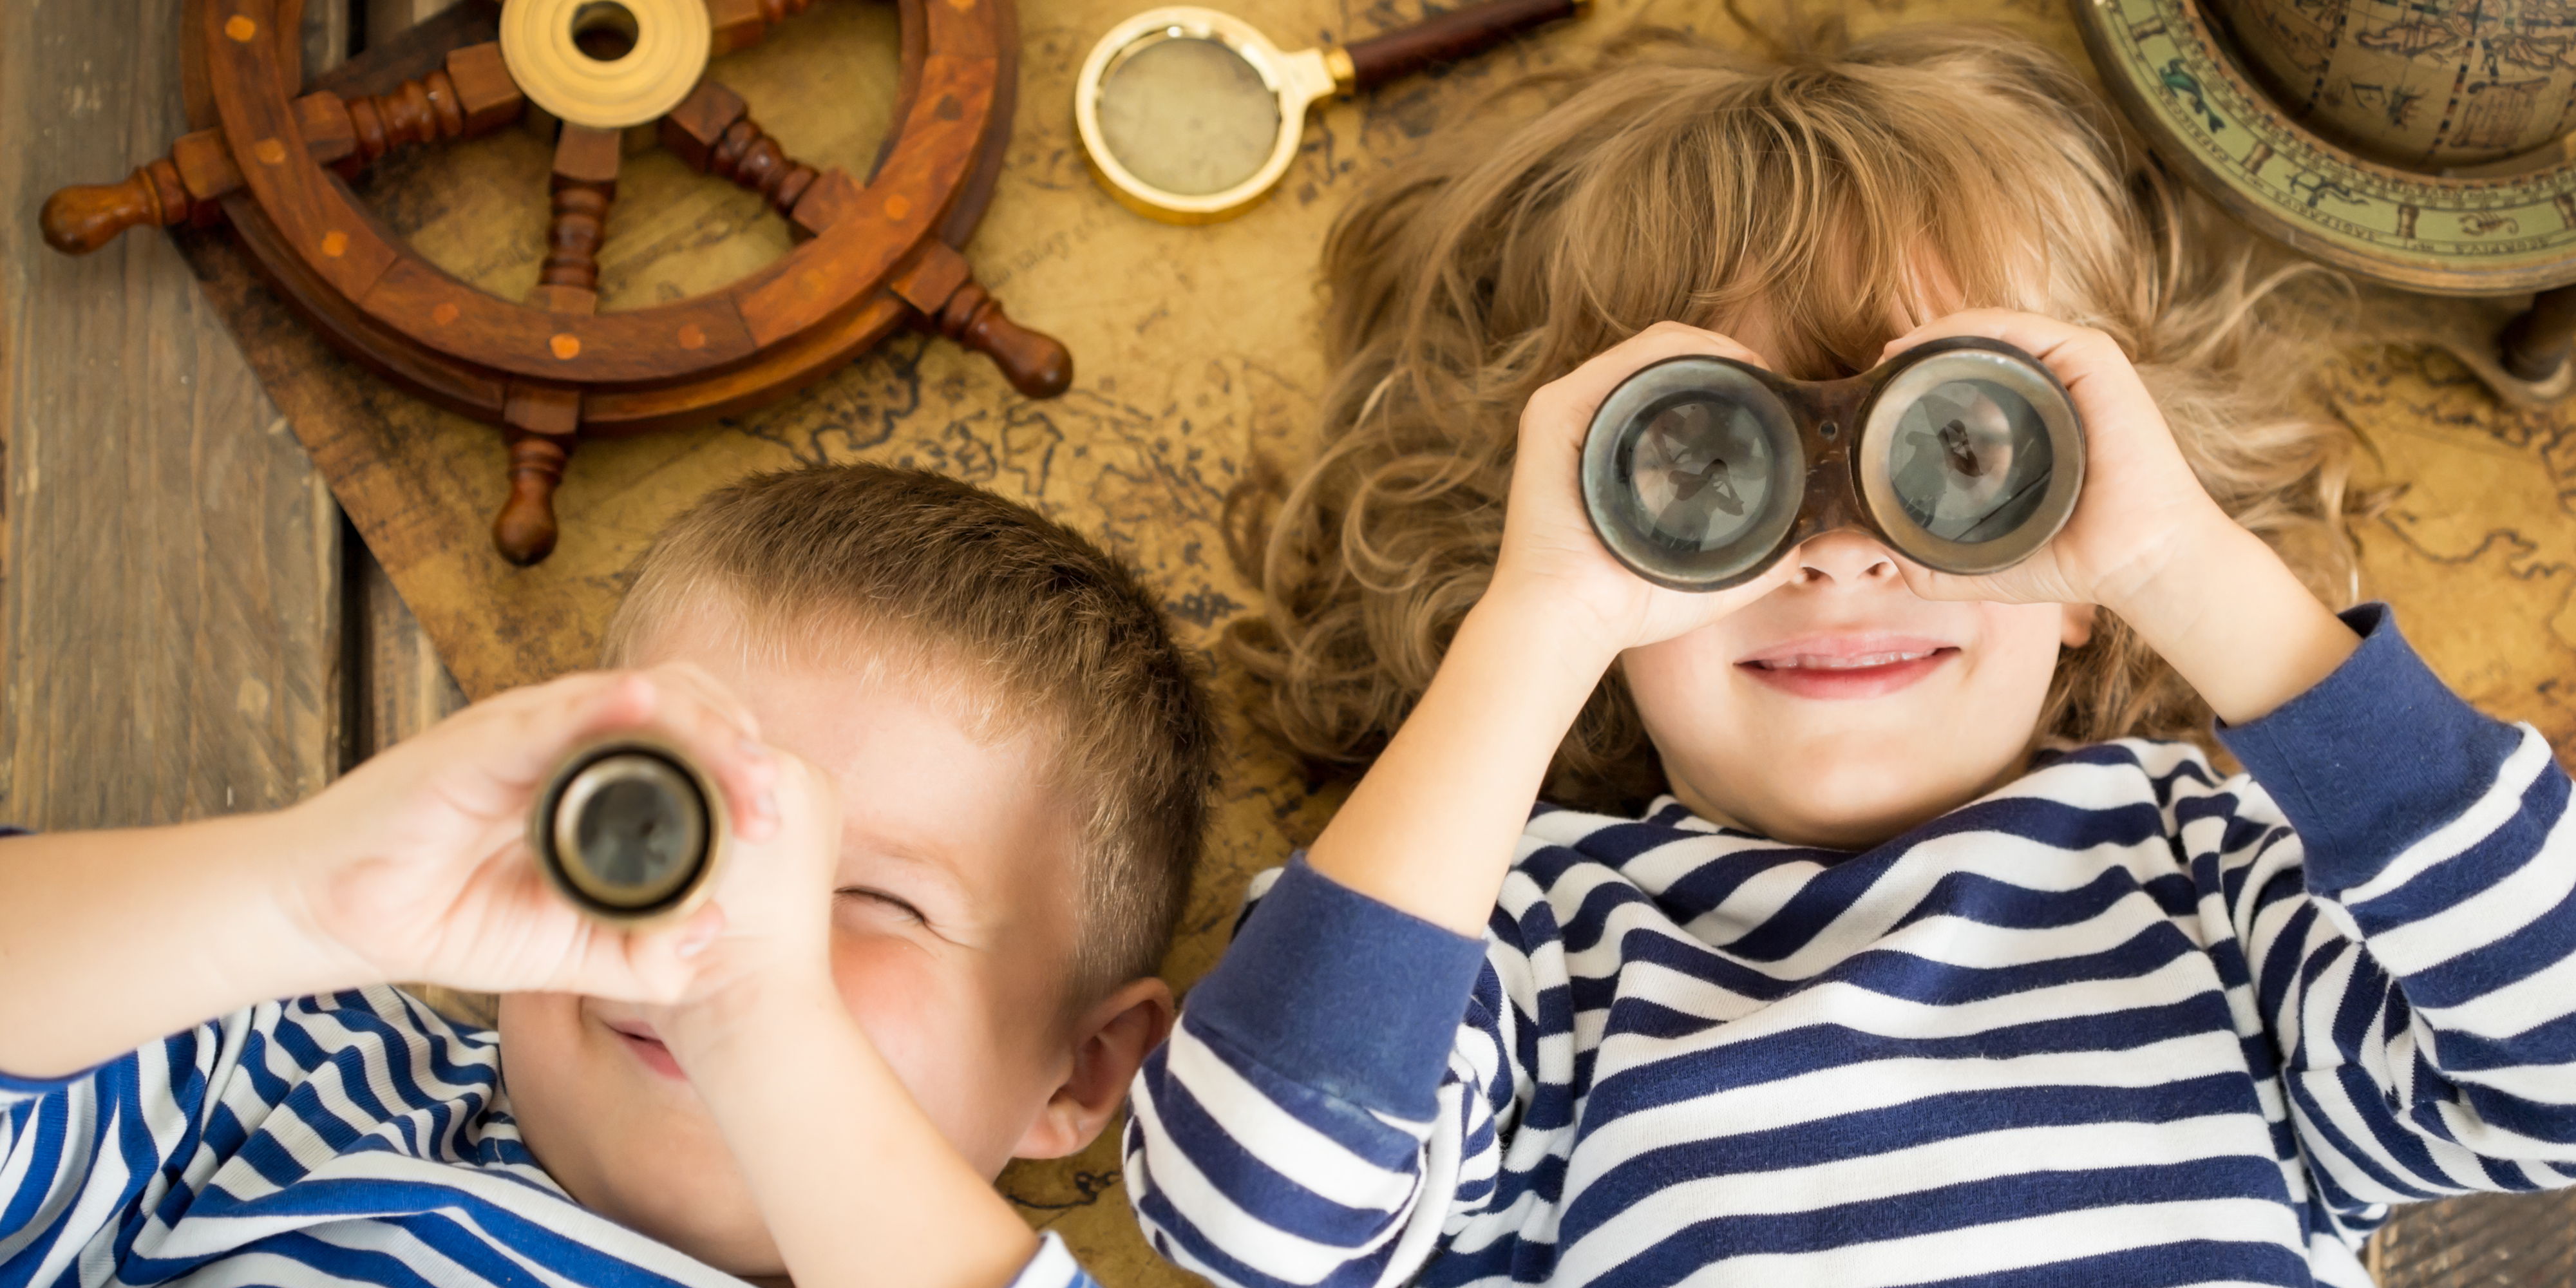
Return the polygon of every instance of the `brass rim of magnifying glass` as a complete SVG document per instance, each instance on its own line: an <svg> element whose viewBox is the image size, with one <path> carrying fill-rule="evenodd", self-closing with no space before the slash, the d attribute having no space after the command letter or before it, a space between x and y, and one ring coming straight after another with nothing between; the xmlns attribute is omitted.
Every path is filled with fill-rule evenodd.
<svg viewBox="0 0 2576 1288"><path fill-rule="evenodd" d="M567 756L539 794L536 808L531 811L526 841L546 882L555 892L593 918L632 929L652 927L686 917L706 900L725 861L730 833L729 817L722 795L712 780L675 747L656 738L629 734L598 743ZM657 901L642 907L625 906L571 870L562 853L563 834L582 801L574 799L572 790L583 773L604 761L623 755L638 755L660 763L694 791L703 809L705 857L691 873Z"/></svg>
<svg viewBox="0 0 2576 1288"><path fill-rule="evenodd" d="M2024 560L2051 541L2071 515L2083 481L2085 456L2082 433L2066 390L2043 367L1992 351L1965 347L1932 354L1897 374L1876 391L1857 419L1861 428L1854 463L1866 504L1893 544L1909 557L1937 571L1959 575L1978 575L2000 571ZM2051 447L2051 476L2032 521L1986 542L1964 543L1938 537L1914 521L1894 492L1891 465L1895 423L1912 404L1941 384L1974 379L2001 386L2026 402L2039 417Z"/></svg>
<svg viewBox="0 0 2576 1288"><path fill-rule="evenodd" d="M1258 203L1281 180L1301 146L1305 112L1314 101L1348 92L1353 79L1349 55L1338 47L1282 53L1260 30L1229 14L1181 5L1142 12L1116 25L1094 45L1076 81L1077 130L1095 180L1125 207L1150 218L1177 224L1205 224L1231 219ZM1280 128L1269 157L1248 179L1221 191L1195 196L1164 191L1135 176L1108 150L1096 106L1110 74L1140 51L1171 39L1201 39L1224 45L1253 68L1278 103Z"/></svg>
<svg viewBox="0 0 2576 1288"><path fill-rule="evenodd" d="M711 56L712 27L704 0L509 0L500 18L499 42L505 67L529 101L565 122L602 129L622 129L654 121L680 104L704 76ZM580 48L575 37L595 25L613 25L632 38L632 49L614 61L594 58Z"/></svg>

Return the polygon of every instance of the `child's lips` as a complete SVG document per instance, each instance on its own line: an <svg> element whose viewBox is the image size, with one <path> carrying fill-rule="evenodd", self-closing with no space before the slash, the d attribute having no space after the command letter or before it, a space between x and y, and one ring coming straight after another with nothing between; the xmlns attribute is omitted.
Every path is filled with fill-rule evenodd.
<svg viewBox="0 0 2576 1288"><path fill-rule="evenodd" d="M1754 679L1795 696L1828 700L1866 699L1897 692L1925 678L1961 650L1941 641L1916 637L1867 635L1813 637L1766 649L1740 661L1737 666Z"/></svg>
<svg viewBox="0 0 2576 1288"><path fill-rule="evenodd" d="M685 1081L685 1075L676 1060L651 1026L633 1021L618 1021L607 1025L631 1052L652 1071L666 1077Z"/></svg>

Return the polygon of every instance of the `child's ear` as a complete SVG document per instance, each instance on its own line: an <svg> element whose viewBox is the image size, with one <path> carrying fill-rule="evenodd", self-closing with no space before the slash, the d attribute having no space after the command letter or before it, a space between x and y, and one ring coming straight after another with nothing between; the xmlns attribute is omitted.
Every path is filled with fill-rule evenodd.
<svg viewBox="0 0 2576 1288"><path fill-rule="evenodd" d="M2062 604L2063 616L2061 643L2066 648L2080 648L2089 643L2095 631L2098 609L2092 604Z"/></svg>
<svg viewBox="0 0 2576 1288"><path fill-rule="evenodd" d="M1015 1157L1037 1159L1062 1157L1080 1151L1096 1138L1122 1103L1132 1080L1146 1056L1168 1036L1175 1020L1175 1004L1169 987L1159 978L1131 980L1092 1008L1074 1027L1072 1058L1066 1077L1015 1148Z"/></svg>

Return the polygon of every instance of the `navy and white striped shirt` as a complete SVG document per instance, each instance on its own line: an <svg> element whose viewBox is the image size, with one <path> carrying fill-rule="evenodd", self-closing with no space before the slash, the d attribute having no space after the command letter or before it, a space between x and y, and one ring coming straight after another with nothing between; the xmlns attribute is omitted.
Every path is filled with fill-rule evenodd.
<svg viewBox="0 0 2576 1288"><path fill-rule="evenodd" d="M0 1285L387 1285L732 1285L741 1281L579 1206L526 1151L508 1109L494 1033L452 1026L416 999L385 987L259 1005L179 1034L76 1078L41 1082L0 1077ZM1051 1234L1013 1288L1090 1288L1061 1241Z"/></svg>
<svg viewBox="0 0 2576 1288"><path fill-rule="evenodd" d="M2192 746L2125 740L2047 757L2011 785L1862 854L1808 850L1709 825L1667 799L1639 821L1543 810L1531 820L1481 943L1416 920L1292 864L1250 911L1224 961L1191 995L1175 1039L1140 1072L1126 1146L1130 1195L1156 1248L1226 1284L1994 1284L2370 1283L2353 1251L2396 1201L2576 1182L2576 839L2568 780L2537 733L2478 716L2426 670L2375 606L2347 614L2365 645L2316 689L2224 737L2252 773L2223 779Z"/></svg>

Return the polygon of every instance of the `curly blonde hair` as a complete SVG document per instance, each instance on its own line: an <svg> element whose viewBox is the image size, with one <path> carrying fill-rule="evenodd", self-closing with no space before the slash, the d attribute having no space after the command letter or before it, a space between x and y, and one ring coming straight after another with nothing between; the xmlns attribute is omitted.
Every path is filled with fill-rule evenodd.
<svg viewBox="0 0 2576 1288"><path fill-rule="evenodd" d="M1362 194L1336 222L1324 256L1329 361L1319 455L1293 479L1258 467L1234 495L1229 530L1235 561L1266 591L1266 610L1231 627L1226 649L1259 686L1253 720L1310 760L1356 766L1372 757L1419 699L1497 560L1519 411L1534 390L1658 320L1678 319L1719 329L1751 307L1767 312L1786 375L1820 380L1864 370L1907 320L1926 317L1922 271L1937 264L1961 307L2008 306L2104 330L2131 356L2205 487L2237 521L2269 540L2329 603L2348 603L2357 585L2342 518L2354 438L2348 427L2307 411L2292 373L2310 371L2327 337L2294 319L2280 288L2322 270L2275 263L2144 160L2074 70L2052 51L2002 27L1909 27L1854 44L1828 26L1777 57L1755 57L1654 30L1618 40L1585 67L1533 74L1492 97ZM2134 734L2207 739L2208 709L2134 633L2107 615L2088 646L2063 654L2039 732L2081 742ZM1661 770L1617 673L1604 680L1559 748L1546 789L1551 800L1598 809L1629 808L1663 788Z"/></svg>

